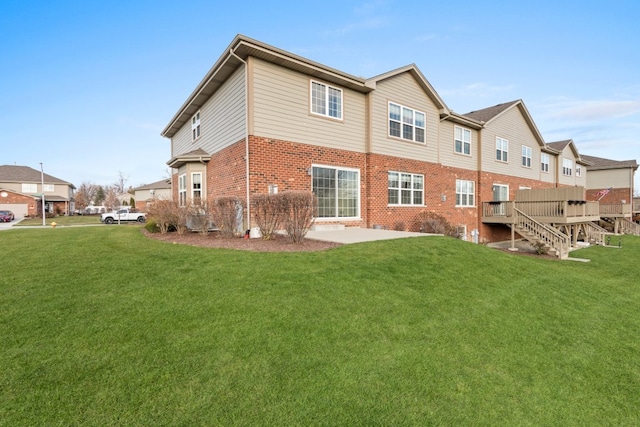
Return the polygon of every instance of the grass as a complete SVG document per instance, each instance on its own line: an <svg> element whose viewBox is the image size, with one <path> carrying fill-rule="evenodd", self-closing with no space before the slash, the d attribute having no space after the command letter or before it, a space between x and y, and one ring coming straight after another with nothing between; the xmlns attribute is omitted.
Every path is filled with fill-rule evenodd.
<svg viewBox="0 0 640 427"><path fill-rule="evenodd" d="M52 222L56 222L57 225L65 226L66 225L77 225L96 224L100 224L100 215L91 215L79 216L81 215L67 216L57 216L53 218L45 218L45 225L50 226ZM42 217L33 217L31 218L26 218L13 226L42 226Z"/></svg>
<svg viewBox="0 0 640 427"><path fill-rule="evenodd" d="M520 257L444 237L413 238L344 246L325 252L289 253L255 253L174 245L145 239L135 227L16 229L0 232L4 252L0 279L0 425L172 425L638 425L640 421L640 291L639 274L640 238L623 236L621 249L594 247L572 253L592 261L586 264Z"/></svg>

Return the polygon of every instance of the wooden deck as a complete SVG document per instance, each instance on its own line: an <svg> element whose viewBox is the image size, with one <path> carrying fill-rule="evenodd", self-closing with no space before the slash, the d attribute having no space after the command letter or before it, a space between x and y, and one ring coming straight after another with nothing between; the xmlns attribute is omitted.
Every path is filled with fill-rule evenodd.
<svg viewBox="0 0 640 427"><path fill-rule="evenodd" d="M566 200L564 201L501 201L483 202L482 207L482 220L484 223L507 224L514 224L514 208L524 213L539 222L549 224L571 224L584 222L597 221L600 219L600 211L598 202L591 202Z"/></svg>

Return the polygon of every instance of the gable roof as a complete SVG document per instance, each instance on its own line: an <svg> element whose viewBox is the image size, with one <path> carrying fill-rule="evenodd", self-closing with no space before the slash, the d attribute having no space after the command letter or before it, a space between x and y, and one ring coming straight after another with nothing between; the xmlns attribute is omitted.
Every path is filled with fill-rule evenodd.
<svg viewBox="0 0 640 427"><path fill-rule="evenodd" d="M635 170L638 168L638 164L636 160L626 160L620 161L609 159L602 158L594 156L584 155L583 154L582 158L591 164L587 167L587 170L596 170L619 169L623 169L627 168Z"/></svg>
<svg viewBox="0 0 640 427"><path fill-rule="evenodd" d="M478 110L463 114L463 116L482 122L490 122L511 107L522 101L520 100L516 100L514 101L498 104L494 106Z"/></svg>
<svg viewBox="0 0 640 427"><path fill-rule="evenodd" d="M494 121L511 109L518 108L521 114L538 143L538 145L544 149L548 147L537 127L523 101L521 99L499 104L494 106L470 112L462 115L463 116L479 122L484 126Z"/></svg>
<svg viewBox="0 0 640 427"><path fill-rule="evenodd" d="M403 73L408 73L412 75L427 95L440 111L440 114L445 116L450 114L450 110L436 91L420 71L414 63L406 66L384 73L366 80L365 85L370 88L375 89L378 82L394 77Z"/></svg>
<svg viewBox="0 0 640 427"><path fill-rule="evenodd" d="M76 187L71 183L42 172L38 170L25 166L13 165L0 165L0 182L34 183L40 183L44 177L44 182L49 184L54 183L69 185L71 187L75 189Z"/></svg>
<svg viewBox="0 0 640 427"><path fill-rule="evenodd" d="M577 147L575 143L572 139L568 139L570 140L565 140L553 142L548 143L547 146L556 151L560 154L568 145L572 152L575 157L577 163L580 163L588 166L592 163L582 157L578 151Z"/></svg>
<svg viewBox="0 0 640 427"><path fill-rule="evenodd" d="M134 191L141 190L163 189L170 189L171 187L171 179L166 178L168 179L164 179L148 184L147 184L134 188Z"/></svg>
<svg viewBox="0 0 640 427"><path fill-rule="evenodd" d="M281 66L299 72L354 90L364 93L369 93L372 89L365 84L365 79L351 75L267 44L242 35L238 34L190 95L161 133L163 137L171 138L224 83L233 72L244 63L248 57L252 56Z"/></svg>

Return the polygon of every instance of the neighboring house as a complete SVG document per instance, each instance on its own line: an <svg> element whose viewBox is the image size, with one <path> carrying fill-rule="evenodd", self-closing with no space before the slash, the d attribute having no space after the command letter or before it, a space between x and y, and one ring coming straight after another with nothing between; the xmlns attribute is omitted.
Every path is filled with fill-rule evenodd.
<svg viewBox="0 0 640 427"><path fill-rule="evenodd" d="M182 206L197 198L211 199L222 196L237 196L246 202L245 227L253 226L250 202L252 195L291 190L313 191L319 200L315 226L350 226L419 229L421 213L431 211L441 214L462 233L463 238L476 241L495 241L510 236L515 219L513 205L518 190L585 186L587 162L582 160L573 141L546 144L522 101L518 100L465 114L456 113L449 108L415 65L409 65L369 79L354 76L238 34L160 134L171 139L172 195ZM586 198L579 191L567 192L535 192L556 207L565 201L556 197ZM590 214L572 218L570 222L585 222L594 217ZM567 210L561 209L554 215L566 215Z"/></svg>
<svg viewBox="0 0 640 427"><path fill-rule="evenodd" d="M631 204L633 199L634 191L634 178L639 164L634 160L628 160L620 161L591 156L583 155L583 159L589 163L586 184L587 194L588 200L599 200L604 203L620 203Z"/></svg>
<svg viewBox="0 0 640 427"><path fill-rule="evenodd" d="M172 199L171 186L171 179L164 179L153 183L134 188L135 208L142 211L146 211L149 205L156 200L168 200Z"/></svg>
<svg viewBox="0 0 640 427"><path fill-rule="evenodd" d="M74 209L74 192L76 187L71 183L26 166L10 165L0 165L0 209L11 209L17 217L32 216L42 216L42 196L44 193L45 213L69 215ZM44 189L41 183L44 178Z"/></svg>

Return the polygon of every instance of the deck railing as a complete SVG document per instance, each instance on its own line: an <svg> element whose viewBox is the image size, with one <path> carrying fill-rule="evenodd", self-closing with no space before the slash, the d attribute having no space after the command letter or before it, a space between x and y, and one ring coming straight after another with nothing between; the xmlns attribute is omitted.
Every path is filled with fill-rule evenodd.
<svg viewBox="0 0 640 427"><path fill-rule="evenodd" d="M566 201L499 201L483 202L482 213L484 218L498 217L511 218L515 208L527 215L534 218L557 218L559 222L570 218L597 217L601 214L598 207L598 202L578 201Z"/></svg>
<svg viewBox="0 0 640 427"><path fill-rule="evenodd" d="M632 204L622 203L605 204L599 203L599 212L600 216L608 217L625 216L631 217L632 211Z"/></svg>
<svg viewBox="0 0 640 427"><path fill-rule="evenodd" d="M640 225L634 222L624 219L623 218L620 222L620 232L624 234L629 234L637 236L640 236Z"/></svg>
<svg viewBox="0 0 640 427"><path fill-rule="evenodd" d="M514 225L517 230L522 230L534 235L536 239L543 242L556 251L559 258L563 258L568 253L570 246L570 237L554 228L538 222L530 216L516 208L514 211Z"/></svg>

